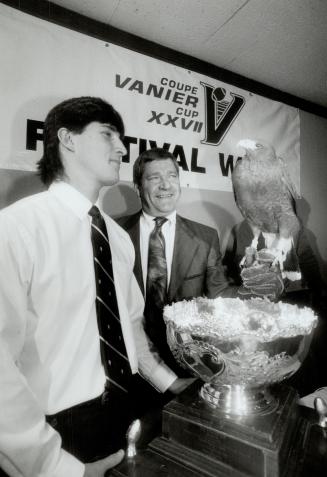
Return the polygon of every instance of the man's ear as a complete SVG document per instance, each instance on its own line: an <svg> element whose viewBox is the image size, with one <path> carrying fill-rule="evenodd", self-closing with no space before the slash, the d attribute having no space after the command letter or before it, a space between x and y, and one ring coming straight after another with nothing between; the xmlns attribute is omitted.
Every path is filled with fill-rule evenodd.
<svg viewBox="0 0 327 477"><path fill-rule="evenodd" d="M141 199L141 191L139 186L135 185L134 184L134 188L136 192L140 199Z"/></svg>
<svg viewBox="0 0 327 477"><path fill-rule="evenodd" d="M58 130L57 135L60 143L67 149L72 152L74 151L74 146L73 135L71 131L70 131L66 128L63 127Z"/></svg>

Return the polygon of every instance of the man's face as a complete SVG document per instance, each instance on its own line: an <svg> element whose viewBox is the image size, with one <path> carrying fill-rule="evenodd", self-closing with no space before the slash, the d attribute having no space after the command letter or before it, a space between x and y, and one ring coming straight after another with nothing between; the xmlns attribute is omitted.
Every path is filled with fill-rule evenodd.
<svg viewBox="0 0 327 477"><path fill-rule="evenodd" d="M126 150L115 127L105 123L91 122L84 129L82 133L77 134L73 134L74 148L76 160L76 165L89 181L97 185L113 185L119 181L119 171L122 156L126 154Z"/></svg>
<svg viewBox="0 0 327 477"><path fill-rule="evenodd" d="M143 210L150 215L155 216L164 216L168 215L175 210L181 192L178 172L176 170L173 161L169 158L165 159L159 159L151 162L145 163L145 166L142 178L140 190L139 189Z"/></svg>

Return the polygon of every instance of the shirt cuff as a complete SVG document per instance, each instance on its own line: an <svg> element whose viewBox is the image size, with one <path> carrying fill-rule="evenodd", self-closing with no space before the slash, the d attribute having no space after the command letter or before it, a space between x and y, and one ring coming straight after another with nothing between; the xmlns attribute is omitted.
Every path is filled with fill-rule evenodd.
<svg viewBox="0 0 327 477"><path fill-rule="evenodd" d="M149 378L146 376L142 375L152 386L160 392L164 393L178 377L170 368L163 363L160 363L152 373L151 371L151 377Z"/></svg>

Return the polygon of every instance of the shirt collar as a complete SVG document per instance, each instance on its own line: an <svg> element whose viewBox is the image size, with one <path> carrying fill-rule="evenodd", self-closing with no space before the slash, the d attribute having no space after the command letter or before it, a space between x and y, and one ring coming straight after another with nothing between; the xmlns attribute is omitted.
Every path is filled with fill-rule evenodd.
<svg viewBox="0 0 327 477"><path fill-rule="evenodd" d="M91 201L76 189L67 183L62 181L56 181L51 184L49 188L49 192L54 195L67 207L78 217L82 220L87 216L90 209L93 205Z"/></svg>
<svg viewBox="0 0 327 477"><path fill-rule="evenodd" d="M143 210L142 211L142 212L145 222L149 227L153 227L153 221L155 217L148 214ZM174 211L166 216L165 216L168 221L168 223L171 227L171 225L175 225L176 221L176 210L174 210Z"/></svg>

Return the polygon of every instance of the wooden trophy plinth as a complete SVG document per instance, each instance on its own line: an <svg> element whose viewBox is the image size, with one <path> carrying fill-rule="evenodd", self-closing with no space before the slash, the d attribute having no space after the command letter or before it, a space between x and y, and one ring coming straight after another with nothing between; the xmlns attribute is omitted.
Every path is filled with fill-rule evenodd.
<svg viewBox="0 0 327 477"><path fill-rule="evenodd" d="M262 415L235 417L231 417L212 407L199 397L199 383L195 383L180 396L169 403L163 410L163 424L162 435L154 439L149 445L148 450L187 470L183 473L175 475L192 475L216 477L223 476L239 477L244 476L267 477L296 476L296 464L300 455L306 428L306 421L299 417L296 392L291 388L284 386L279 386L272 390L272 394L278 399L278 405L275 411Z"/></svg>

